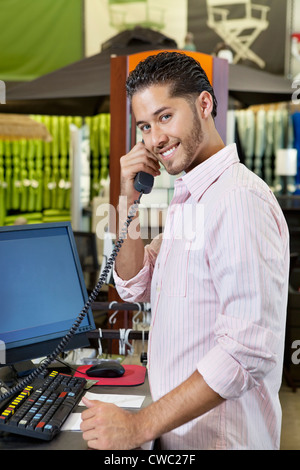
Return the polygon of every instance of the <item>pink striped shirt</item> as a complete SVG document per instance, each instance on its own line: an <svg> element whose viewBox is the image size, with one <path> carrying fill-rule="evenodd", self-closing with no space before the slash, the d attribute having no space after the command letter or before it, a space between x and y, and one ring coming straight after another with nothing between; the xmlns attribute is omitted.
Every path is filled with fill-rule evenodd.
<svg viewBox="0 0 300 470"><path fill-rule="evenodd" d="M114 275L119 294L126 301L151 301L152 323L148 350L149 362L149 377L152 396L156 400L178 385L198 369L209 386L227 400L221 405L202 416L162 436L162 448L170 449L278 449L280 444L281 410L278 394L281 382L284 345L289 263L289 239L287 226L281 210L273 194L265 183L239 162L235 144L224 148L175 182L174 197L169 207L164 236L153 240L146 248L143 268L133 279L125 281Z"/></svg>

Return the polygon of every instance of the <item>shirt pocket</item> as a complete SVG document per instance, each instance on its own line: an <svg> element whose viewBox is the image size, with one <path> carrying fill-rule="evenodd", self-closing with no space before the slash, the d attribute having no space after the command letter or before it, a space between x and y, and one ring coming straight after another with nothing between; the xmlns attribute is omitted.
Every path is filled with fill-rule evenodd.
<svg viewBox="0 0 300 470"><path fill-rule="evenodd" d="M190 252L190 244L180 240L174 240L170 249L164 266L161 272L162 283L161 284L162 290L167 296L174 297L184 297L187 295L188 279L188 268Z"/></svg>

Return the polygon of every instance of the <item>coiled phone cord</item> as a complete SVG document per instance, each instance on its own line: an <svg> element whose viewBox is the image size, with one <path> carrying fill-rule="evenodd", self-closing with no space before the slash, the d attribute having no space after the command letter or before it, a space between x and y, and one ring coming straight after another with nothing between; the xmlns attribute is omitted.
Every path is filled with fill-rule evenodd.
<svg viewBox="0 0 300 470"><path fill-rule="evenodd" d="M71 327L68 333L63 337L58 345L53 352L45 359L41 365L31 372L29 376L24 379L18 384L10 389L10 391L0 396L0 402L4 401L20 391L21 391L43 372L48 366L65 348L68 343L77 330L91 305L97 297L107 277L120 250L128 232L128 228L137 211L143 191L141 191L139 197L130 207L126 221L120 233L119 237L111 254L99 278L98 282L91 293L87 301Z"/></svg>

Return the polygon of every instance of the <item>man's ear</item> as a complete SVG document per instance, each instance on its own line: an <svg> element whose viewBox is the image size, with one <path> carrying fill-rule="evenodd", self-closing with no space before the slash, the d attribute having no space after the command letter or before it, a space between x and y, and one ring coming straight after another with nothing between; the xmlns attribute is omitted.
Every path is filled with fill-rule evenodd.
<svg viewBox="0 0 300 470"><path fill-rule="evenodd" d="M209 117L211 115L213 108L213 101L212 97L210 93L206 91L203 91L198 97L196 101L197 105L198 112L200 113L200 117L204 119Z"/></svg>

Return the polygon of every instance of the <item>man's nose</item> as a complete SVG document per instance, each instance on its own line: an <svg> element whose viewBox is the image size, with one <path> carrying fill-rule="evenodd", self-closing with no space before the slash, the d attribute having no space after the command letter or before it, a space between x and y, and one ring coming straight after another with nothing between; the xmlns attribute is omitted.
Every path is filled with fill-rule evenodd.
<svg viewBox="0 0 300 470"><path fill-rule="evenodd" d="M168 141L168 137L164 131L159 127L161 126L156 126L152 127L151 137L152 139L152 146L155 148L162 148Z"/></svg>

